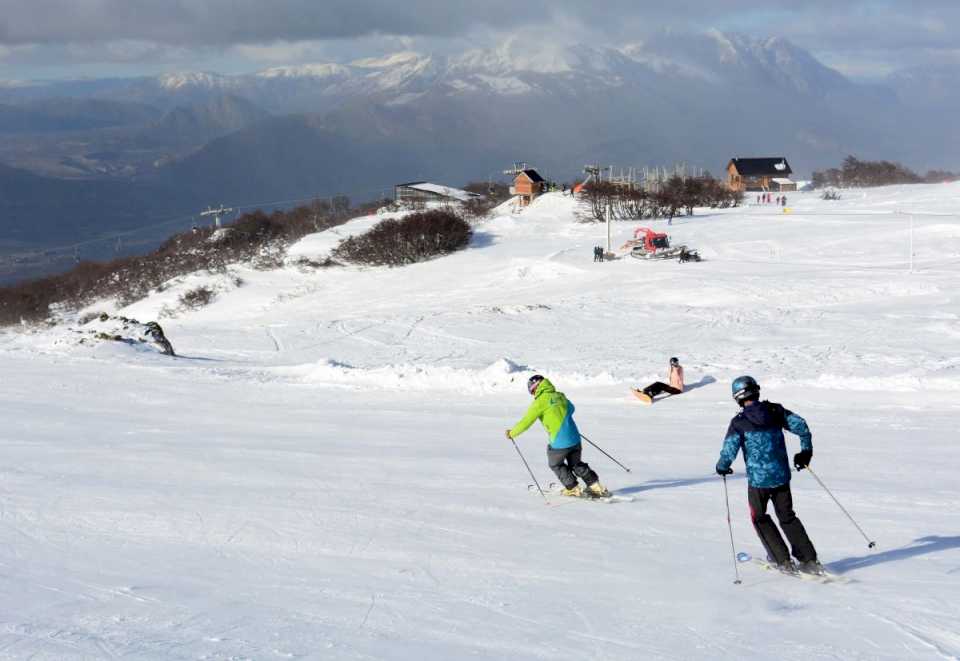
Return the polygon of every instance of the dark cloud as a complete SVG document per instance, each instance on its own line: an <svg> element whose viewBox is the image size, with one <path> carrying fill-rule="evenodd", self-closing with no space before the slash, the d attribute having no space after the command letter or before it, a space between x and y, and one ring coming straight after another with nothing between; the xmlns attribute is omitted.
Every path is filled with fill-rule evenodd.
<svg viewBox="0 0 960 661"><path fill-rule="evenodd" d="M848 38L860 30L863 40L893 39L897 40L956 39L955 29L960 13L956 1L930 0L923 3L886 1L837 2L824 0L789 1L767 0L759 11L755 0L676 0L670 1L606 0L602 3L587 3L579 0L307 0L32 0L0 0L0 44L87 42L124 39L176 44L245 44L275 41L346 39L377 33L416 36L456 36L478 28L512 29L565 18L589 28L624 30L645 26L706 27L717 21L753 23L751 16L768 16L769 28L815 36L841 33ZM947 22L949 30L937 27Z"/></svg>
<svg viewBox="0 0 960 661"><path fill-rule="evenodd" d="M499 27L525 24L551 12L545 12L547 3L498 0L484 2L416 0L327 0L320 2L308 0L166 0L30 0L2 0L0 4L0 42L9 45L32 43L92 42L120 39L152 41L171 44L249 44L285 40L347 39L374 33L419 36L446 36L460 34L476 26Z"/></svg>
<svg viewBox="0 0 960 661"><path fill-rule="evenodd" d="M53 0L0 0L0 47L33 46L61 48L69 44L85 47L92 53L103 53L105 44L128 42L197 50L314 41L350 41L378 35L453 40L477 34L495 35L535 30L540 38L607 40L613 43L628 41L658 29L697 30L713 27L762 35L785 36L812 50L833 53L890 53L890 58L917 58L960 47L960 4L955 0L926 0L923 4L906 0L856 0L839 3L834 0L767 0L761 4L753 0L654 0L605 0L602 4L575 0Z"/></svg>

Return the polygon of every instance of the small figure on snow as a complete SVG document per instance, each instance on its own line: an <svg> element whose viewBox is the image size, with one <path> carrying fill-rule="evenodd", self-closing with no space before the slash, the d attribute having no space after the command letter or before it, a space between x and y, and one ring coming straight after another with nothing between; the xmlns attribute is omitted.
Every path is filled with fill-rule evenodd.
<svg viewBox="0 0 960 661"><path fill-rule="evenodd" d="M781 205L782 207L786 207L787 203L787 198L784 194L781 199Z"/></svg>
<svg viewBox="0 0 960 661"><path fill-rule="evenodd" d="M731 465L742 448L744 455L748 484L748 499L753 525L766 551L768 561L787 573L801 572L821 575L824 571L817 558L817 553L793 507L790 485L791 473L782 429L786 429L800 437L802 450L793 457L793 464L798 471L809 466L812 455L812 436L804 419L777 403L759 400L760 387L751 376L740 376L732 382L732 395L742 409L730 423L716 467L716 473L723 476L732 474ZM793 555L799 563L799 568L792 561L786 545L771 517L767 513L767 506L771 499L781 528L789 541Z"/></svg>
<svg viewBox="0 0 960 661"><path fill-rule="evenodd" d="M633 389L635 396L648 404L652 404L655 397L660 394L665 392L671 395L681 394L684 389L684 373L677 357L670 357L667 379L667 383L658 381L653 383L642 389Z"/></svg>
<svg viewBox="0 0 960 661"><path fill-rule="evenodd" d="M514 439L527 430L536 420L540 420L549 437L547 452L548 464L563 486L562 495L578 497L607 497L612 494L599 482L597 474L581 459L582 449L580 432L573 418L575 406L542 375L534 375L528 380L527 390L535 398L523 418L511 429L506 431L507 438ZM579 486L578 477L586 484L586 491Z"/></svg>

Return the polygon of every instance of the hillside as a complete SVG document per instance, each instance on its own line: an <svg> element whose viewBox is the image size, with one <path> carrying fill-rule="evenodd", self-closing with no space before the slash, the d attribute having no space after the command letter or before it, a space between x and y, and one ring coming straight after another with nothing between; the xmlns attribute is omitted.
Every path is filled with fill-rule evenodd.
<svg viewBox="0 0 960 661"><path fill-rule="evenodd" d="M147 321L197 285L219 288L210 306L160 319L180 358L117 343L79 346L70 331L0 332L0 374L0 394L8 412L0 559L3 602L0 658L207 657L362 659L670 659L953 658L960 654L955 580L960 544L949 511L960 498L954 474L960 367L956 354L960 308L960 184L870 188L829 203L812 194L790 194L791 214L756 204L653 224L704 255L703 263L591 261L591 248L605 240L604 227L577 223L570 198L552 193L519 215L503 214L478 224L471 249L407 268L252 269L238 264L222 275L195 274L120 312ZM747 562L734 574L721 482L712 471L734 406L729 380L745 372L758 378L765 396L804 416L813 430L813 468L878 545L872 550L808 473L793 474L794 504L826 566L845 582L823 585L768 573ZM523 384L533 371L546 374L572 399L581 432L633 470L628 475L587 445L583 454L608 487L633 501L607 505L565 500L546 508L503 430L518 420L530 401ZM742 459L729 482L735 550L763 555L748 518ZM627 391L662 377L671 355L680 357L691 388L644 408ZM290 254L319 258L342 236L371 226L369 217L301 241ZM548 482L543 433L536 427L517 440L539 481ZM614 245L628 238L638 223L617 223Z"/></svg>
<svg viewBox="0 0 960 661"><path fill-rule="evenodd" d="M159 147L174 153L185 147L195 147L204 145L214 139L245 128L267 118L269 114L245 99L229 95L223 95L202 103L174 108L165 114L155 123L136 135L133 141L138 147Z"/></svg>

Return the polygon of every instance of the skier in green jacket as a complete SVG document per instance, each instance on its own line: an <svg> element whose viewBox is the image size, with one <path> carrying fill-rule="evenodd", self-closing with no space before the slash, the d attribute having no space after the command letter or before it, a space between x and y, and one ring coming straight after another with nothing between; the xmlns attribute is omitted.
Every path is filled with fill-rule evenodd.
<svg viewBox="0 0 960 661"><path fill-rule="evenodd" d="M514 439L528 429L538 418L547 432L549 439L547 448L548 464L563 485L563 495L581 497L605 497L611 494L600 482L597 475L581 458L582 449L580 433L573 419L574 405L560 392L556 391L552 383L540 375L534 375L528 380L527 387L534 400L524 417L511 429L506 431L507 438ZM586 492L578 485L578 476L587 486Z"/></svg>

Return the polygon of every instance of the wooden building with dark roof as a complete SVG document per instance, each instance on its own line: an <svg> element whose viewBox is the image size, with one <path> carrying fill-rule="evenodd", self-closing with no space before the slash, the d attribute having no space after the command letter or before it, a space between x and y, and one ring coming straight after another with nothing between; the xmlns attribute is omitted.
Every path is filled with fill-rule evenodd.
<svg viewBox="0 0 960 661"><path fill-rule="evenodd" d="M528 168L520 171L516 174L510 193L518 197L520 206L528 206L535 198L546 190L546 180L534 169Z"/></svg>
<svg viewBox="0 0 960 661"><path fill-rule="evenodd" d="M730 160L727 167L728 177L727 185L731 190L743 192L774 192L797 191L797 184L790 179L792 169L784 157L764 157L760 158L734 158Z"/></svg>

